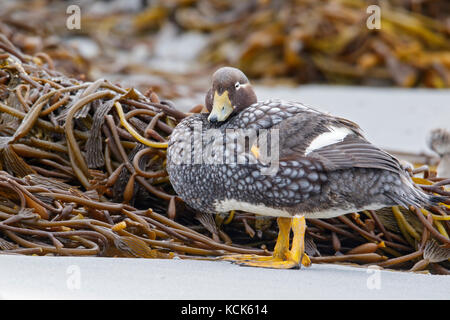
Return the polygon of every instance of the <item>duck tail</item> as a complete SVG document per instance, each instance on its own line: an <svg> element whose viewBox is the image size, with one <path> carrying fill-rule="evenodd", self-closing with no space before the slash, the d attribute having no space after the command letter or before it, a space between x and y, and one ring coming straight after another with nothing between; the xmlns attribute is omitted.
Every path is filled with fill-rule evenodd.
<svg viewBox="0 0 450 320"><path fill-rule="evenodd" d="M397 204L405 207L409 207L411 205L418 207L423 207L427 208L438 205L440 203L450 203L450 197L446 196L442 196L432 195L426 193L421 189L417 186L414 183L409 177L401 177L404 183L400 189L396 192L386 195L393 201Z"/></svg>

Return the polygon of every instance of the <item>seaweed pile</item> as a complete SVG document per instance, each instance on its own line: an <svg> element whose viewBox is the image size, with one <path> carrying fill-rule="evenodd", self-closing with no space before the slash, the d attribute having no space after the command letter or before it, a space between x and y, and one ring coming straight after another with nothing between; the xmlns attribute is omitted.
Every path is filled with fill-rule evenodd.
<svg viewBox="0 0 450 320"><path fill-rule="evenodd" d="M224 6L223 1L213 1L215 6L206 4L207 1L195 1L195 7L177 11L178 21L183 27L214 31L213 39L203 57L206 61L236 65L252 78L263 77L277 78L288 77L299 83L319 82L345 84L382 85L408 87L422 86L439 88L450 86L450 32L448 16L450 5L445 1L382 1L348 0L324 1L299 0L295 1L251 1L243 3L236 1L229 4L225 12L220 14ZM370 29L367 25L371 12L369 5L378 5L380 16L380 29ZM218 17L210 20L209 17Z"/></svg>
<svg viewBox="0 0 450 320"><path fill-rule="evenodd" d="M56 70L50 57L42 54L30 55L23 53L4 36L0 37L0 254L59 255L78 255L120 257L209 259L231 253L269 254L275 242L277 231L274 219L241 212L213 216L194 211L186 206L173 192L165 170L165 152L168 137L176 124L188 114L178 111L171 101L162 99L152 90L142 93L133 88L127 89L102 79L91 82L70 78ZM352 263L417 271L422 270L443 274L449 274L450 242L450 205L442 203L428 211L421 208L403 208L397 207L351 214L332 219L308 219L307 250L313 263L331 262L340 263ZM439 178L425 165L410 171L416 182L427 192L449 196L450 179ZM190 112L201 112L201 106L196 106Z"/></svg>
<svg viewBox="0 0 450 320"><path fill-rule="evenodd" d="M229 65L241 68L251 79L261 79L268 82L353 84L391 86L445 88L450 87L450 4L445 0L388 0L384 1L348 0L317 1L313 0L271 1L252 0L248 1L228 0L154 0L145 5L136 6L137 1L109 1L81 2L81 29L69 31L66 26L67 15L67 2L41 1L9 1L0 14L0 32L14 38L14 43L29 55L43 50L52 57L58 70L65 70L77 76L81 73L88 78L94 79L112 74L123 80L137 73L152 73L152 78L135 80L146 82L167 98L188 94L186 78L159 70L151 62L159 45L158 38L168 24L173 26L176 33L196 34L206 42L197 56L194 71L182 71L190 80L198 78L189 73L208 74L219 65ZM366 24L371 14L366 8L375 4L380 7L381 29L369 29ZM68 44L73 40L92 50L88 54L75 50ZM188 53L196 43L172 49Z"/></svg>
<svg viewBox="0 0 450 320"><path fill-rule="evenodd" d="M214 69L219 65L231 65L240 68L252 79L285 79L297 83L327 83L439 88L450 87L450 27L449 18L450 6L447 0L388 0L384 1L348 0L317 1L312 0L279 1L199 0L156 0L138 7L123 1L82 3L81 30L70 30L66 29L67 3L50 1L15 1L3 8L0 19L9 24L10 28L0 27L19 40L21 49L31 51L49 47L54 59L68 54L77 56L77 64L67 69L87 67L87 75L120 70L124 73L153 68L142 62L151 60L157 44L155 38L167 24L173 25L179 33L189 32L205 36L207 44L197 57L200 69L209 66ZM68 50L54 49L55 37L66 39L73 37L88 39L89 45L96 47L95 53L85 57ZM381 29L369 29L366 24L372 12L366 9L375 4L380 7ZM128 60L121 55L121 51L136 52L136 57ZM161 87L169 98L169 84ZM45 37L45 41L39 41L36 35ZM29 36L15 36L19 32ZM187 52L193 48L187 47L182 49ZM146 58L136 62L144 54ZM161 78L172 77L166 74Z"/></svg>

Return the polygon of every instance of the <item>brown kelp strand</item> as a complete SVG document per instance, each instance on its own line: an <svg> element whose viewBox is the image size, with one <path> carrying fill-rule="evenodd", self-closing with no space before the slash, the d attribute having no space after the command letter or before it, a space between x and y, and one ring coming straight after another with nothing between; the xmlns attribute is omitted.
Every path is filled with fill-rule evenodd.
<svg viewBox="0 0 450 320"><path fill-rule="evenodd" d="M167 143L173 128L186 114L177 110L173 103L158 97L155 92L140 93L137 89L121 87L103 79L90 82L67 77L57 71L57 65L50 56L41 54L32 56L23 53L4 37L0 41L0 74L5 76L0 86L0 254L59 255L157 258L210 259L232 253L268 255L273 248L278 230L274 219L238 211L212 216L197 212L186 206L173 191L165 168ZM395 207L349 214L338 218L308 220L307 251L313 263L348 263L416 271L423 271L444 274L450 269L449 260L450 205L442 203L432 209ZM410 172L415 182L429 194L448 195L450 179L437 176L430 163L420 163ZM202 108L196 108L190 111L200 112Z"/></svg>

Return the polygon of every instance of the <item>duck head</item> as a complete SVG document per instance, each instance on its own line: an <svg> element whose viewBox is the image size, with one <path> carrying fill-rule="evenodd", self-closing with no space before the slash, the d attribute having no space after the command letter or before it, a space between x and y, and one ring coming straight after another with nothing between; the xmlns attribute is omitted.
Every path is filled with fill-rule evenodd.
<svg viewBox="0 0 450 320"><path fill-rule="evenodd" d="M205 100L206 107L210 113L208 120L213 123L226 121L231 115L238 113L252 104L257 102L257 98L248 79L242 71L238 69L230 67L224 67L219 69L213 74L212 81L212 86L208 91Z"/></svg>

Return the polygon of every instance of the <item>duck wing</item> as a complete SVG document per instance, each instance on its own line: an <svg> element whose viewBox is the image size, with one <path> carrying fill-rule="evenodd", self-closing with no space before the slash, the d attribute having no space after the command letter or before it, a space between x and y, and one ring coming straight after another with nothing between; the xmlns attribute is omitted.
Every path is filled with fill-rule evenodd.
<svg viewBox="0 0 450 320"><path fill-rule="evenodd" d="M292 160L298 160L302 158L306 158L312 161L319 161L322 165L325 171L329 171L352 168L369 168L386 170L397 173L402 171L400 164L396 158L367 141L364 137L358 125L346 119L336 117L326 114L318 112L303 112L283 121L273 127L279 129L279 157L280 161Z"/></svg>

